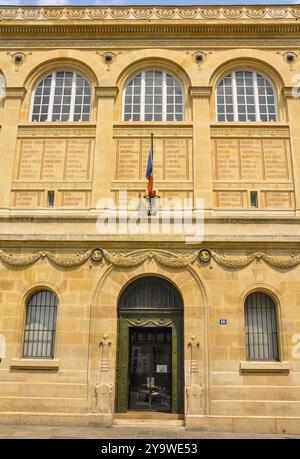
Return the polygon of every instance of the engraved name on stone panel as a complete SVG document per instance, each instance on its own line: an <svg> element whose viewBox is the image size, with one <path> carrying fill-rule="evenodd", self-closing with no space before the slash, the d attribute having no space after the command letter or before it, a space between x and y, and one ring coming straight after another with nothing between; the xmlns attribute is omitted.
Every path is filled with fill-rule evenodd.
<svg viewBox="0 0 300 459"><path fill-rule="evenodd" d="M66 167L65 178L71 180L88 180L90 177L90 166L91 144L91 140L87 139L72 139L67 141L67 154Z"/></svg>
<svg viewBox="0 0 300 459"><path fill-rule="evenodd" d="M61 139L25 139L20 141L16 176L17 180L37 181L44 180L51 180L56 181L67 180L71 181L84 180L90 180L92 141L91 139Z"/></svg>
<svg viewBox="0 0 300 459"><path fill-rule="evenodd" d="M218 180L240 180L240 170L238 148L238 141L234 139L219 139L215 141L215 178Z"/></svg>
<svg viewBox="0 0 300 459"><path fill-rule="evenodd" d="M140 139L118 139L117 142L116 167L116 173L115 175L117 180L139 180L140 176L140 165L141 143Z"/></svg>
<svg viewBox="0 0 300 459"><path fill-rule="evenodd" d="M217 192L217 202L219 207L229 208L234 207L243 207L243 193L241 192L236 192L232 191L228 192L222 191L224 192Z"/></svg>
<svg viewBox="0 0 300 459"><path fill-rule="evenodd" d="M266 180L289 180L289 175L286 144L285 140L273 139L275 140L267 139L263 142L264 157L265 171L265 176Z"/></svg>
<svg viewBox="0 0 300 459"><path fill-rule="evenodd" d="M279 192L267 191L269 192L264 192L265 196L265 206L269 208L291 208L292 206L292 194L289 192Z"/></svg>
<svg viewBox="0 0 300 459"><path fill-rule="evenodd" d="M154 144L153 161L153 167L155 171L155 180L185 181L190 179L190 154L191 148L190 141L186 139L155 138ZM116 139L116 163L115 176L116 180L131 180L139 181L145 180L146 168L149 156L150 144L150 139L126 138Z"/></svg>
<svg viewBox="0 0 300 459"><path fill-rule="evenodd" d="M89 192L81 191L63 191L61 195L61 207L83 208L88 207L89 203L88 204L89 196Z"/></svg>
<svg viewBox="0 0 300 459"><path fill-rule="evenodd" d="M22 180L40 180L41 168L44 146L44 140L39 140L35 139L33 140L30 139L26 140L22 140L20 143L20 147L17 176L17 179Z"/></svg>
<svg viewBox="0 0 300 459"><path fill-rule="evenodd" d="M164 157L164 180L182 180L184 181L189 179L189 144L188 140L182 139L167 139L163 141Z"/></svg>
<svg viewBox="0 0 300 459"><path fill-rule="evenodd" d="M242 180L262 180L263 176L262 167L262 145L260 140L250 139L242 139L239 141L241 162Z"/></svg>
<svg viewBox="0 0 300 459"><path fill-rule="evenodd" d="M54 180L58 181L63 179L64 173L64 169L66 149L66 140L57 139L55 140L47 140L45 144L44 157L42 169L42 179L47 180Z"/></svg>
<svg viewBox="0 0 300 459"><path fill-rule="evenodd" d="M35 208L40 207L41 203L41 192L35 191L16 191L14 192L13 193L13 207L20 208Z"/></svg>

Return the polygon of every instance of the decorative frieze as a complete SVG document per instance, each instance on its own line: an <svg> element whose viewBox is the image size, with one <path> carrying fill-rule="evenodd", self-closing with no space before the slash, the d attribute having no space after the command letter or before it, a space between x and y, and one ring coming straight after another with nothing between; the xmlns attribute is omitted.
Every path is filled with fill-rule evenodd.
<svg viewBox="0 0 300 459"><path fill-rule="evenodd" d="M263 7L257 6L252 7L250 6L228 6L224 7L216 6L199 7L195 6L189 7L151 7L114 7L110 8L100 7L61 7L51 8L43 7L39 8L29 7L13 8L15 7L4 7L0 8L0 18L5 21L38 21L42 22L49 21L71 20L76 21L121 21L128 20L132 21L151 20L170 21L174 20L189 21L203 21L212 20L216 21L233 20L239 20L258 21L263 20L277 20L291 18L295 19L300 17L300 8L296 5L288 7L278 6Z"/></svg>
<svg viewBox="0 0 300 459"><path fill-rule="evenodd" d="M149 250L143 249L134 251L118 250L108 250L102 249L103 257L99 261L100 264L104 260L110 265L120 268L134 268L148 261L154 260L163 267L173 269L184 269L194 264L199 258L199 250L186 250L170 251L157 249ZM300 263L300 254L291 253L290 255L272 255L262 252L255 252L244 255L230 254L225 254L222 252L211 251L212 259L221 266L232 269L240 269L246 267L255 261L260 264L263 261L272 267L280 269L289 269L297 267ZM36 253L27 255L20 255L10 251L0 250L0 261L9 266L14 267L26 267L31 265L42 259L47 259L56 266L66 268L72 268L85 264L91 257L93 250L89 250L72 255L57 254L47 251L40 251Z"/></svg>

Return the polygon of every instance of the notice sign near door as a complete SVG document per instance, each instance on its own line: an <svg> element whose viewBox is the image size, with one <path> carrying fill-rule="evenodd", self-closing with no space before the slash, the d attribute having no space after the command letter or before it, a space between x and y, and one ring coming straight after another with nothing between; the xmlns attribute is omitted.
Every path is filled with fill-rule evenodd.
<svg viewBox="0 0 300 459"><path fill-rule="evenodd" d="M167 365L157 365L156 368L156 373L167 373L168 369L167 371Z"/></svg>

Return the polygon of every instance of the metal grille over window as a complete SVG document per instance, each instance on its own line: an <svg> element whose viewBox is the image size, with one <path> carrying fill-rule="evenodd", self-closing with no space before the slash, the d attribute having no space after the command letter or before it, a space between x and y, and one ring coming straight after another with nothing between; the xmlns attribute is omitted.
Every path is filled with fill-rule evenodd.
<svg viewBox="0 0 300 459"><path fill-rule="evenodd" d="M271 297L264 293L260 292L255 292L248 296L245 303L245 320L246 342L246 350L247 360L262 361L279 361L279 356L278 347L277 328L276 307Z"/></svg>
<svg viewBox="0 0 300 459"><path fill-rule="evenodd" d="M167 73L158 71L146 71L136 76L127 84L124 99L124 121L183 121L183 91L181 85L177 79Z"/></svg>
<svg viewBox="0 0 300 459"><path fill-rule="evenodd" d="M91 109L91 89L89 84L82 76L75 72L56 72L49 75L41 81L38 84L34 90L33 94L31 116L31 121L46 122L56 121L60 122L67 121L89 121Z"/></svg>
<svg viewBox="0 0 300 459"><path fill-rule="evenodd" d="M55 295L49 291L39 291L31 296L27 302L25 331L24 340L23 357L32 358L54 358L54 348L56 328L57 303L57 299Z"/></svg>
<svg viewBox="0 0 300 459"><path fill-rule="evenodd" d="M275 93L273 88L269 82L262 76L254 72L244 71L237 71L226 76L217 86L217 121L263 122L277 121Z"/></svg>
<svg viewBox="0 0 300 459"><path fill-rule="evenodd" d="M174 286L164 279L152 276L147 277L143 277L135 281L130 285L127 288L122 295L119 302L119 311L128 311L131 309L157 309L161 311L170 309L174 312L175 310L182 311L183 307L182 300L177 290Z"/></svg>

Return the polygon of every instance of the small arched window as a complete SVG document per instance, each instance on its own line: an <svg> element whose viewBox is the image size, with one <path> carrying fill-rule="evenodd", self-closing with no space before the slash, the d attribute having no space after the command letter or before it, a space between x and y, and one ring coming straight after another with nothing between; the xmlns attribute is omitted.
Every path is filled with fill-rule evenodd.
<svg viewBox="0 0 300 459"><path fill-rule="evenodd" d="M45 122L66 121L89 121L91 109L91 88L87 80L79 74L75 72L62 71L50 74L37 84L33 92L32 99L31 115L30 116L31 121Z"/></svg>
<svg viewBox="0 0 300 459"><path fill-rule="evenodd" d="M278 361L279 359L277 328L277 322L276 307L274 302L270 296L262 292L254 292L247 297L245 303L245 321L246 343L246 352L247 360Z"/></svg>
<svg viewBox="0 0 300 459"><path fill-rule="evenodd" d="M184 108L183 91L180 82L174 77L165 72L157 71L145 71L135 77L127 84L124 97L124 121L183 121L183 106Z"/></svg>
<svg viewBox="0 0 300 459"><path fill-rule="evenodd" d="M245 71L235 71L223 78L218 84L216 93L217 103L217 121L266 122L277 121L276 100L274 90L270 83L262 76L255 72Z"/></svg>
<svg viewBox="0 0 300 459"><path fill-rule="evenodd" d="M23 357L30 358L54 358L54 349L56 329L57 303L57 297L51 292L47 290L35 292L28 300L26 307L26 316L24 340L23 353Z"/></svg>

